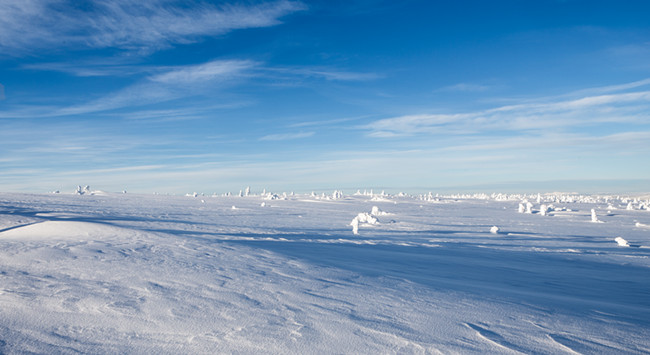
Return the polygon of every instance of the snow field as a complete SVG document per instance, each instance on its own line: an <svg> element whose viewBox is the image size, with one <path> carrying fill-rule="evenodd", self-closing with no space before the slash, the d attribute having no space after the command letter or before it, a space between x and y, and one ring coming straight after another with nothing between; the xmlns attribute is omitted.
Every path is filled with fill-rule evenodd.
<svg viewBox="0 0 650 355"><path fill-rule="evenodd" d="M612 215L597 213L602 223L591 223L591 209L605 209L606 202L554 203L556 208L543 217L531 207L531 213L517 213L520 200L471 199L442 197L426 201L405 196L346 196L337 193L332 199L298 195L269 201L263 196L221 197L148 196L125 194L44 195L0 194L0 353L434 353L650 353L650 258L649 211L626 209L626 203ZM374 224L365 223L354 236L348 221L361 213L379 220ZM619 247L616 237L626 240L630 247ZM492 226L500 226L497 234L491 233ZM384 210L391 214L369 213Z"/></svg>

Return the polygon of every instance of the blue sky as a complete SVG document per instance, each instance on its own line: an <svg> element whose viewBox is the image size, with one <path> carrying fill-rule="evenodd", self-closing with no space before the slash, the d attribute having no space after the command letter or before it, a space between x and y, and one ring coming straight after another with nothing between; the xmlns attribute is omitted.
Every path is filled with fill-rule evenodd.
<svg viewBox="0 0 650 355"><path fill-rule="evenodd" d="M151 0L144 5L135 0L97 1L36 0L20 2L0 0L0 153L0 191L68 191L81 184L108 191L159 192L235 192L248 185L278 191L328 189L384 188L394 191L466 189L606 191L650 190L650 19L649 1L378 1L234 1L230 2Z"/></svg>

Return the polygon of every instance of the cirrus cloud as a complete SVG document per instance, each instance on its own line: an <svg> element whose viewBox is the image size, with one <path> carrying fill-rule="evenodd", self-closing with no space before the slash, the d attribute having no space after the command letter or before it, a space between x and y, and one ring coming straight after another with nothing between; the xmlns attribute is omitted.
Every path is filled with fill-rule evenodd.
<svg viewBox="0 0 650 355"><path fill-rule="evenodd" d="M113 48L148 53L175 45L194 42L204 36L221 35L237 29L266 27L279 24L281 17L305 9L305 5L299 2L286 0L259 3L254 5L228 4L218 6L197 1L185 2L170 0L136 1L132 0L98 1L89 1L82 4L68 0L28 0L22 1L0 0L0 48L7 55L19 55L39 49L64 48L72 49L103 48Z"/></svg>

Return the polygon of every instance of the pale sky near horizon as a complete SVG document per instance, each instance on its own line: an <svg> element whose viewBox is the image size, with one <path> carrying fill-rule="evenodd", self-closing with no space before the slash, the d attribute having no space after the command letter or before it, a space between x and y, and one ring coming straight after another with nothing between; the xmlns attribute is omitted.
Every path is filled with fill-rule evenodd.
<svg viewBox="0 0 650 355"><path fill-rule="evenodd" d="M276 191L373 188L405 190L487 186L558 190L597 185L594 190L643 190L650 174L650 1L589 1L567 0L523 1L215 1L133 0L99 1L37 0L20 2L0 0L0 191L73 191L78 184L108 191L159 192L236 192L245 186Z"/></svg>

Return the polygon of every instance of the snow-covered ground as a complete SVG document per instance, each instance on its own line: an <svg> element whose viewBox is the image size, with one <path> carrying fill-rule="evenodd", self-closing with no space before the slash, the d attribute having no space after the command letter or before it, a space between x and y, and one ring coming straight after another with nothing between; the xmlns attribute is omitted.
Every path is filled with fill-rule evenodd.
<svg viewBox="0 0 650 355"><path fill-rule="evenodd" d="M478 196L434 197L335 195L336 200L305 195L232 197L140 195L125 194L41 195L0 193L0 353L430 353L607 353L650 353L650 214L643 202L618 198L533 196ZM353 220L357 221L358 234L353 234ZM525 213L528 200L533 206L530 213Z"/></svg>

